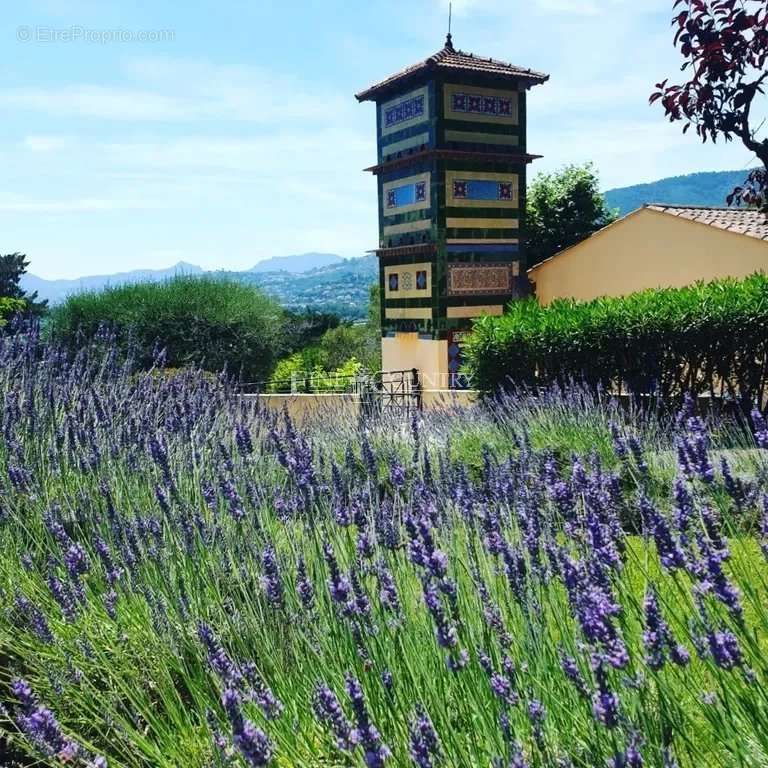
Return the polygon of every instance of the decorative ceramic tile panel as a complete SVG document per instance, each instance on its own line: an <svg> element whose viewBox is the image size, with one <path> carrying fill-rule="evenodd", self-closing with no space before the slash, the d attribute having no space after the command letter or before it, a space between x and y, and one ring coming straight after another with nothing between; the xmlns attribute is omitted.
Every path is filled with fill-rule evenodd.
<svg viewBox="0 0 768 768"><path fill-rule="evenodd" d="M457 179L453 181L453 195L454 199L488 200L486 201L504 200L509 201L513 199L513 184L510 182L500 182L489 180L475 180Z"/></svg>
<svg viewBox="0 0 768 768"><path fill-rule="evenodd" d="M419 95L412 98L407 99L385 110L384 115L384 125L388 128L399 123L411 121L416 117L422 116L425 111L425 99L424 95Z"/></svg>
<svg viewBox="0 0 768 768"><path fill-rule="evenodd" d="M444 101L446 117L453 120L493 123L509 125L516 125L518 121L518 103L519 95L517 91L486 88L454 84L445 84L444 89Z"/></svg>
<svg viewBox="0 0 768 768"><path fill-rule="evenodd" d="M429 298L431 265L426 263L402 264L384 268L385 292L385 298L402 299Z"/></svg>
<svg viewBox="0 0 768 768"><path fill-rule="evenodd" d="M518 194L518 175L509 173L494 173L479 171L446 171L446 197L448 206L453 207L512 208L517 208L519 203Z"/></svg>
<svg viewBox="0 0 768 768"><path fill-rule="evenodd" d="M505 294L512 294L512 264L450 264L448 268L448 294L454 296Z"/></svg>
<svg viewBox="0 0 768 768"><path fill-rule="evenodd" d="M474 94L470 92L460 92L452 94L451 110L455 112L462 112L487 115L490 116L512 116L512 102L511 98L502 98L490 96L483 96L479 94Z"/></svg>
<svg viewBox="0 0 768 768"><path fill-rule="evenodd" d="M394 99L381 105L381 132L383 136L405 129L424 121L428 118L428 90L426 86L414 91L401 95Z"/></svg>
<svg viewBox="0 0 768 768"><path fill-rule="evenodd" d="M383 187L383 204L385 216L390 216L411 211L425 209L430 207L429 192L429 173L425 173L385 183Z"/></svg>

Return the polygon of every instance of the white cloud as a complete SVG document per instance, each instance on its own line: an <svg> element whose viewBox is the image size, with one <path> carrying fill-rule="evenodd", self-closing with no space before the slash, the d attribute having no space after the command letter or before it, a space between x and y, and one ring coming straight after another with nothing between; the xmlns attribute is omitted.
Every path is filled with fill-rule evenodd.
<svg viewBox="0 0 768 768"><path fill-rule="evenodd" d="M16 199L6 200L0 199L0 212L9 213L62 213L132 210L142 209L147 207L146 203L140 200L120 200L97 198L82 198L84 199L61 200L22 200Z"/></svg>
<svg viewBox="0 0 768 768"><path fill-rule="evenodd" d="M44 153L54 152L66 148L70 142L68 138L63 136L47 135L31 135L24 138L23 142L23 146L30 151Z"/></svg>
<svg viewBox="0 0 768 768"><path fill-rule="evenodd" d="M83 83L54 87L20 87L0 89L0 108L7 110L28 110L61 117L73 116L113 121L156 122L244 121L264 125L283 125L301 121L343 122L356 106L348 96L332 90L309 87L304 83L252 67L226 67L188 60L149 58L129 61L124 74L134 82L130 85L103 85Z"/></svg>

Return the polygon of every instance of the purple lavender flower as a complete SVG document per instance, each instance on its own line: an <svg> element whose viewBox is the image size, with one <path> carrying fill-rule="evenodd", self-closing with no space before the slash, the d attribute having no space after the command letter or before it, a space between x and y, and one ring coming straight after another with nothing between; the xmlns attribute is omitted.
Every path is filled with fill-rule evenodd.
<svg viewBox="0 0 768 768"><path fill-rule="evenodd" d="M642 447L639 440L636 435L630 435L627 441L628 446L638 469L642 475L648 475L648 466L644 458Z"/></svg>
<svg viewBox="0 0 768 768"><path fill-rule="evenodd" d="M222 681L228 686L236 686L240 684L241 678L241 674L226 652L223 647L214 634L212 629L206 624L201 622L198 626L198 635L201 641L206 648L210 666Z"/></svg>
<svg viewBox="0 0 768 768"><path fill-rule="evenodd" d="M298 560L297 567L296 587L302 605L306 611L313 611L315 595L314 587L307 573L304 557L300 556Z"/></svg>
<svg viewBox="0 0 768 768"><path fill-rule="evenodd" d="M324 683L318 683L315 688L313 703L315 714L322 723L330 727L336 740L337 748L344 751L352 751L359 742L359 735L345 715L336 694Z"/></svg>
<svg viewBox="0 0 768 768"><path fill-rule="evenodd" d="M47 757L59 757L62 761L73 760L79 756L81 752L79 745L64 735L59 724L51 710L40 704L28 683L22 679L15 679L11 685L11 693L18 703L21 711L17 715L16 720L20 729L34 746Z"/></svg>
<svg viewBox="0 0 768 768"><path fill-rule="evenodd" d="M391 572L388 568L383 558L376 564L376 572L379 588L379 599L383 607L397 618L402 617L402 612L396 584Z"/></svg>
<svg viewBox="0 0 768 768"><path fill-rule="evenodd" d="M756 408L752 410L751 415L755 438L757 445L763 449L768 449L768 423L765 418L759 410Z"/></svg>
<svg viewBox="0 0 768 768"><path fill-rule="evenodd" d="M546 709L540 701L536 699L532 699L529 703L528 708L528 716L532 726L534 738L540 746L543 742L543 725L546 715Z"/></svg>
<svg viewBox="0 0 768 768"><path fill-rule="evenodd" d="M669 570L673 570L677 568L684 568L686 564L686 558L679 542L673 534L670 526L667 520L659 511L646 497L642 496L640 500L640 509L646 524L653 536L662 565Z"/></svg>
<svg viewBox="0 0 768 768"><path fill-rule="evenodd" d="M762 514L760 526L761 540L761 549L766 560L768 561L768 494L764 494L762 500Z"/></svg>
<svg viewBox="0 0 768 768"><path fill-rule="evenodd" d="M349 579L352 589L352 596L347 602L344 608L344 612L346 616L364 620L370 619L371 610L370 601L360 580L357 569L353 567L350 571Z"/></svg>
<svg viewBox="0 0 768 768"><path fill-rule="evenodd" d="M349 600L352 588L348 578L341 573L332 545L326 542L323 547L324 552L324 556L330 572L330 577L328 581L329 589L332 600L339 605L345 606Z"/></svg>
<svg viewBox="0 0 768 768"><path fill-rule="evenodd" d="M229 688L223 693L222 702L233 730L233 743L245 760L246 764L250 766L266 766L271 762L274 750L271 742L266 734L243 716L241 708L241 699L236 690Z"/></svg>
<svg viewBox="0 0 768 768"><path fill-rule="evenodd" d="M703 421L698 417L691 417L686 421L688 433L680 439L678 446L678 454L683 460L681 468L689 479L698 476L704 483L711 484L715 479L715 472L710 460L708 450L708 440L707 431Z"/></svg>
<svg viewBox="0 0 768 768"><path fill-rule="evenodd" d="M346 678L346 688L355 715L356 729L360 743L364 751L364 757L367 768L381 768L391 755L391 751L382 741L380 734L370 718L365 702L362 687L357 679L350 675Z"/></svg>
<svg viewBox="0 0 768 768"><path fill-rule="evenodd" d="M90 565L88 556L83 546L78 543L72 543L68 548L64 556L65 565L70 576L73 580L78 578L88 572Z"/></svg>
<svg viewBox="0 0 768 768"><path fill-rule="evenodd" d="M401 465L397 459L393 459L390 469L390 481L395 489L401 489L405 486L406 476L405 468Z"/></svg>
<svg viewBox="0 0 768 768"><path fill-rule="evenodd" d="M667 651L675 664L682 665L688 664L689 655L684 646L675 644L671 631L662 614L655 591L651 589L647 592L644 603L645 619L645 629L643 633L643 639L646 651L646 661L651 670L659 670L665 665Z"/></svg>
<svg viewBox="0 0 768 768"><path fill-rule="evenodd" d="M425 581L423 584L424 601L434 620L437 639L440 646L446 649L456 648L458 642L458 634L456 628L446 615L444 608L440 599L438 587L431 581Z"/></svg>
<svg viewBox="0 0 768 768"><path fill-rule="evenodd" d="M17 592L14 599L14 604L16 609L23 618L26 624L39 639L46 643L53 643L54 637L51 631L46 618L42 611L29 600L20 592Z"/></svg>
<svg viewBox="0 0 768 768"><path fill-rule="evenodd" d="M101 537L97 536L94 540L94 546L101 562L108 582L110 586L114 586L121 576L121 569L116 564L111 551L108 545Z"/></svg>
<svg viewBox="0 0 768 768"><path fill-rule="evenodd" d="M238 449L242 456L247 456L253 453L254 448L249 429L244 423L238 423L235 428L235 438Z"/></svg>
<svg viewBox="0 0 768 768"><path fill-rule="evenodd" d="M575 658L564 656L561 660L561 666L564 673L581 695L585 697L589 695L586 683Z"/></svg>
<svg viewBox="0 0 768 768"><path fill-rule="evenodd" d="M249 662L243 666L242 675L251 687L248 697L257 703L266 718L270 720L274 720L278 718L284 710L284 705L274 694L272 690L266 683L253 662Z"/></svg>
<svg viewBox="0 0 768 768"><path fill-rule="evenodd" d="M60 607L65 620L71 623L75 621L77 617L77 603L75 597L69 584L62 582L55 574L51 573L46 580L51 594Z"/></svg>
<svg viewBox="0 0 768 768"><path fill-rule="evenodd" d="M719 630L709 630L707 637L709 650L716 664L723 669L730 670L742 664L742 655L740 646L738 640L734 634L725 627Z"/></svg>
<svg viewBox="0 0 768 768"><path fill-rule="evenodd" d="M409 728L410 738L410 754L416 768L434 768L440 758L441 750L438 735L425 709L420 704L416 709Z"/></svg>
<svg viewBox="0 0 768 768"><path fill-rule="evenodd" d="M269 544L262 550L262 568L264 572L264 587L268 602L275 608L282 608L284 604L283 586L276 552L273 545Z"/></svg>
<svg viewBox="0 0 768 768"><path fill-rule="evenodd" d="M729 558L730 554L728 548L715 549L711 546L706 536L699 535L697 539L702 560L694 570L694 574L700 581L698 588L701 593L712 592L728 609L735 620L741 621L743 614L740 591L736 586L731 583L722 568L722 563ZM721 544L726 547L724 540Z"/></svg>
<svg viewBox="0 0 768 768"><path fill-rule="evenodd" d="M597 690L593 696L593 713L596 720L611 729L618 725L619 705L619 699L617 694L609 688L606 670L602 659L596 659L593 665L598 686Z"/></svg>
<svg viewBox="0 0 768 768"><path fill-rule="evenodd" d="M611 435L614 448L614 451L619 459L624 460L628 458L628 449L626 439L622 436L621 431L615 422L611 421L609 425L609 428Z"/></svg>
<svg viewBox="0 0 768 768"><path fill-rule="evenodd" d="M227 500L230 513L233 519L238 522L242 521L245 517L245 513L242 500L234 484L231 480L225 478L220 481L220 489L225 499Z"/></svg>
<svg viewBox="0 0 768 768"><path fill-rule="evenodd" d="M640 749L641 744L639 736L634 732L630 738L625 751L616 755L611 763L611 768L643 768L644 762Z"/></svg>

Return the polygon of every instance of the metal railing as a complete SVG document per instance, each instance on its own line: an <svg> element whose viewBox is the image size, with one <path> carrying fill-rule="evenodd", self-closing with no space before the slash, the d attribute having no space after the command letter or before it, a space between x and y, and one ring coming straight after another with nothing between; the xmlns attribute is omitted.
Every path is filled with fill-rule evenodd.
<svg viewBox="0 0 768 768"><path fill-rule="evenodd" d="M374 413L384 410L396 410L408 413L414 410L420 410L422 406L422 383L417 369L394 371L381 371L374 373L362 371L354 375L340 375L315 371L297 372L287 379L256 382L244 382L239 385L240 394L288 395L349 394L360 396L365 412Z"/></svg>

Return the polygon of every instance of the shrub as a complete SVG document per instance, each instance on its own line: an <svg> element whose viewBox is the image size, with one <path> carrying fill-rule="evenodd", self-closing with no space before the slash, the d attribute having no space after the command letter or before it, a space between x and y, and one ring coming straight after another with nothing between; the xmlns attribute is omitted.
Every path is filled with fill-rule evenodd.
<svg viewBox="0 0 768 768"><path fill-rule="evenodd" d="M247 380L261 380L267 378L275 360L282 352L283 311L278 304L254 287L220 278L183 276L161 283L149 283L122 286L73 296L52 312L52 335L71 349L79 348L84 338L94 338L106 326L112 330L122 351L132 349L139 364L145 368L152 367L157 347L165 349L165 363L171 367L198 365L209 371L220 371L226 366L231 374L240 375Z"/></svg>
<svg viewBox="0 0 768 768"><path fill-rule="evenodd" d="M26 301L19 299L0 296L0 328L3 328L11 317L18 312L23 312L26 306Z"/></svg>
<svg viewBox="0 0 768 768"><path fill-rule="evenodd" d="M511 381L527 386L564 385L579 379L592 386L637 394L654 394L666 399L685 393L723 395L746 404L766 401L768 378L768 277L760 273L741 281L729 279L684 288L651 290L620 298L602 298L586 303L561 299L542 309L534 300L513 302L503 317L482 317L477 321L466 348L467 363L481 389L491 391Z"/></svg>

